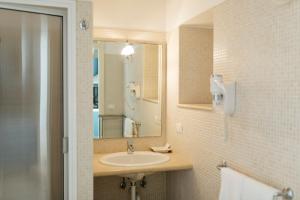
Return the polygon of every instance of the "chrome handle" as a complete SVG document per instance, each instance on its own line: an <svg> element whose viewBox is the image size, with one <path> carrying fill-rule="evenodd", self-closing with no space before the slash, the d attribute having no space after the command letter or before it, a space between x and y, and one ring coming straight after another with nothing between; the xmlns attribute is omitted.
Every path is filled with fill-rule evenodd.
<svg viewBox="0 0 300 200"><path fill-rule="evenodd" d="M127 151L130 155L131 154L133 153L135 149L134 150L133 140L127 140Z"/></svg>
<svg viewBox="0 0 300 200"><path fill-rule="evenodd" d="M281 192L274 196L277 197L281 197L285 200L293 200L294 198L294 191L290 188L284 188Z"/></svg>

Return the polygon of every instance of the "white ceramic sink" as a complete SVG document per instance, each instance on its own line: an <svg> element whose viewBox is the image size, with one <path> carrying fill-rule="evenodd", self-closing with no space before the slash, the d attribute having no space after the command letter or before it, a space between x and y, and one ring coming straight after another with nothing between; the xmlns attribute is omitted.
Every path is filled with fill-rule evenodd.
<svg viewBox="0 0 300 200"><path fill-rule="evenodd" d="M164 154L151 152L149 151L137 151L129 155L127 152L125 152L113 153L105 156L100 159L100 163L101 162L108 165L114 166L131 167L135 167L153 165L160 164L166 162L170 159L169 156Z"/></svg>

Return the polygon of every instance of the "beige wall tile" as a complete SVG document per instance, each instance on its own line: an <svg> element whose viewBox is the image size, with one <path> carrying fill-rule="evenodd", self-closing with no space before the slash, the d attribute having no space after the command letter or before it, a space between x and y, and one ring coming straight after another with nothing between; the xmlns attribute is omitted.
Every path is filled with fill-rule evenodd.
<svg viewBox="0 0 300 200"><path fill-rule="evenodd" d="M93 200L93 187L92 158L93 154L92 123L92 82L93 84L92 75L92 27L91 29L92 21L92 3L85 1L78 1L77 4L77 64L77 132L77 137L78 143L77 142L78 161L78 170L77 185L78 189L77 192L78 200ZM90 26L88 30L84 31L80 30L79 25L81 19L84 19L88 20Z"/></svg>
<svg viewBox="0 0 300 200"><path fill-rule="evenodd" d="M287 5L277 6L274 1L248 0L229 0L216 7L214 19L215 32L214 37L214 72L224 75L225 80L237 80L237 102L235 115L228 119L228 140L224 142L224 115L212 112L196 111L177 108L174 96L178 96L178 73L179 69L178 50L178 30L174 30L169 34L168 43L168 77L167 138L175 147L179 151L187 152L193 160L195 169L191 172L168 173L167 189L168 193L168 199L177 200L187 199L192 200L218 200L220 176L216 166L224 159L228 161L230 166L259 180L278 188L289 186L293 188L297 195L295 199L299 199L300 187L300 145L300 123L300 109L299 103L300 71L300 1L292 1ZM184 134L176 135L175 124L180 121L184 127Z"/></svg>
<svg viewBox="0 0 300 200"><path fill-rule="evenodd" d="M98 177L94 179L95 184L94 185L94 200L130 200L130 191L128 186L126 190L120 189L120 184L123 178L116 176L111 176L109 177ZM137 186L137 191L143 200L166 200L166 173L159 173L157 174L153 174L146 177L147 184L145 188L141 188L138 181Z"/></svg>
<svg viewBox="0 0 300 200"><path fill-rule="evenodd" d="M213 71L213 30L210 28L206 28L194 26L180 26L180 58L179 91L179 104L211 104L212 100L210 92L210 76Z"/></svg>

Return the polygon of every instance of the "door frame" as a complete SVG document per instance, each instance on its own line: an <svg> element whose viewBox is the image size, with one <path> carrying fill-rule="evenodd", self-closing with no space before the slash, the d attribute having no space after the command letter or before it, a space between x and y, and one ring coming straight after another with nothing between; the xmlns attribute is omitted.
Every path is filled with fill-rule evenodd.
<svg viewBox="0 0 300 200"><path fill-rule="evenodd" d="M64 31L63 37L64 49L63 48L64 60L64 106L64 137L67 138L68 144L68 150L65 154L64 159L64 200L77 200L77 142L76 109L76 33L76 0L49 0L45 1L39 0L0 0L0 8L4 8L28 11L39 13L59 15L63 17Z"/></svg>
<svg viewBox="0 0 300 200"><path fill-rule="evenodd" d="M99 126L99 137L97 138L92 138L95 139L102 139L103 137L103 124L100 116L105 114L105 96L104 92L105 88L105 75L104 77L105 71L105 61L104 50L104 46L102 43L95 41L93 41L93 52L95 48L96 49L98 50L98 56L97 54L98 60L98 75L99 73L98 82L98 108L99 116L98 114Z"/></svg>

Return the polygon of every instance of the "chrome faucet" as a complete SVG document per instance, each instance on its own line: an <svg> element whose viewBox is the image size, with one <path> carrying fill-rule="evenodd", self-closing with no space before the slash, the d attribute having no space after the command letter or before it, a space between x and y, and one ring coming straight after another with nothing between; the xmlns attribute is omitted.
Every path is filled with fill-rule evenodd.
<svg viewBox="0 0 300 200"><path fill-rule="evenodd" d="M130 140L127 140L127 150L128 154L130 154L134 153L135 149L133 144L133 140L132 139L128 139Z"/></svg>

